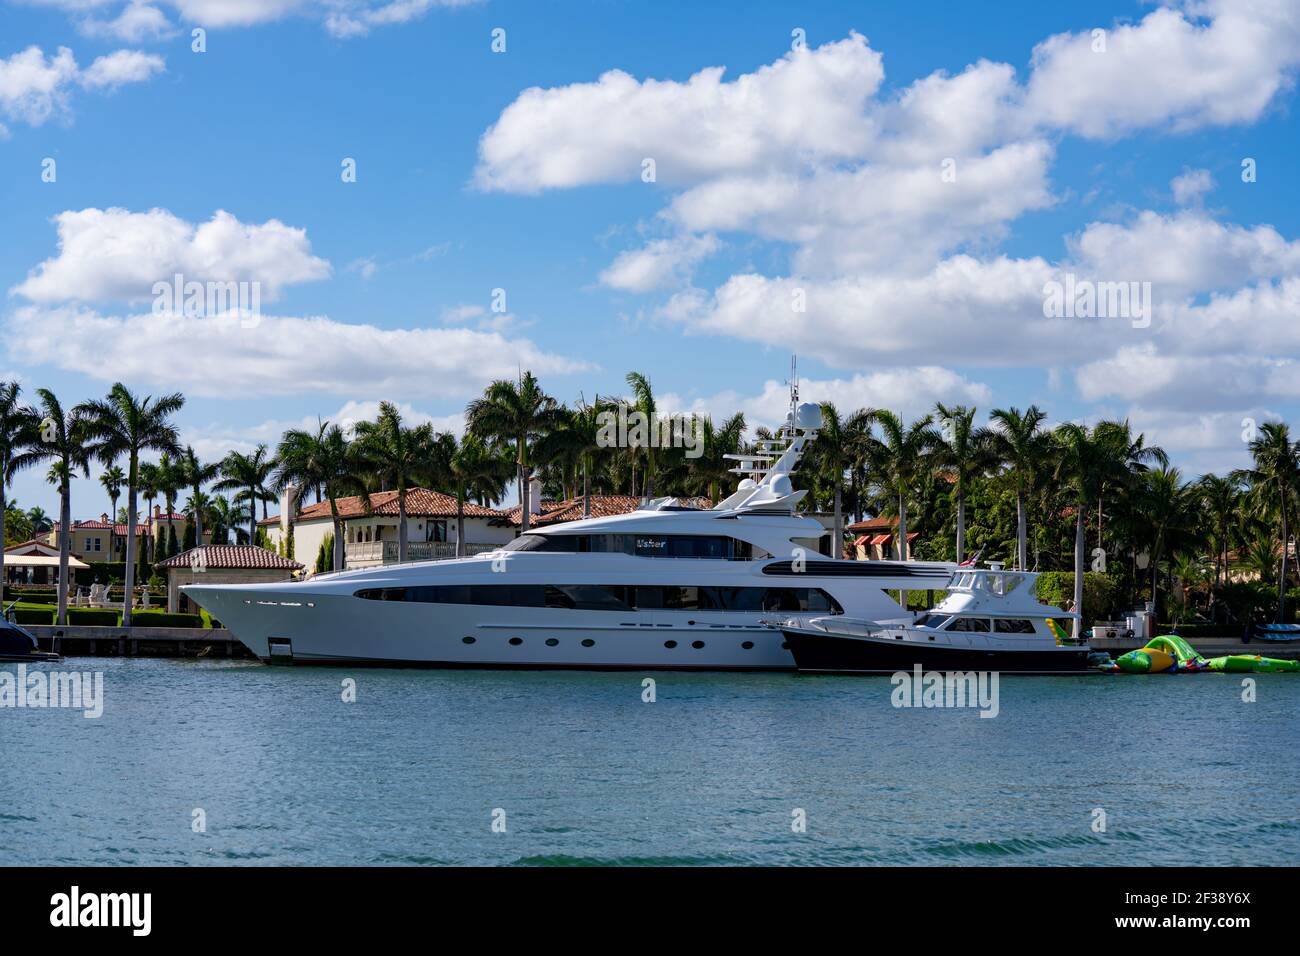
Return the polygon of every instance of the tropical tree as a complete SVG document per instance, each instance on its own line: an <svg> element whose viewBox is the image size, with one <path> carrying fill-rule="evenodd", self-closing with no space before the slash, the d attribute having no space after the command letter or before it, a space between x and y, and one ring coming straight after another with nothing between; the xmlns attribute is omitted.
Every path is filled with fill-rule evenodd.
<svg viewBox="0 0 1300 956"><path fill-rule="evenodd" d="M702 443L701 454L690 462L688 476L688 489L694 493L706 496L715 504L727 497L730 492L726 490L736 483L736 476L730 472L738 463L725 455L742 453L747 422L743 413L737 413L724 421L720 428L715 426L711 417L705 415L701 420Z"/></svg>
<svg viewBox="0 0 1300 956"><path fill-rule="evenodd" d="M41 506L33 506L26 513L32 535L37 535L48 532L53 529L53 522Z"/></svg>
<svg viewBox="0 0 1300 956"><path fill-rule="evenodd" d="M993 425L990 430L989 441L993 453L1008 470L1016 493L1017 527L1017 570L1026 570L1028 566L1027 500L1042 476L1049 439L1047 435L1040 427L1047 415L1036 406L1031 406L1023 412L1014 407L993 410L990 416Z"/></svg>
<svg viewBox="0 0 1300 956"><path fill-rule="evenodd" d="M956 560L960 565L965 558L966 522L966 502L970 484L974 477L985 473L994 465L995 459L991 431L973 426L976 409L959 405L950 407L936 403L939 427L939 437L932 454L932 465L953 475L956 509Z"/></svg>
<svg viewBox="0 0 1300 956"><path fill-rule="evenodd" d="M591 478L596 466L596 457L604 448L601 438L603 416L616 414L616 405L608 400L603 402L597 394L595 401L588 405L581 397L575 409L561 408L550 430L539 438L536 444L535 455L540 462L558 463L566 470L581 471L582 481L583 517L591 517Z"/></svg>
<svg viewBox="0 0 1300 956"><path fill-rule="evenodd" d="M277 449L275 483L280 489L291 483L300 487L319 487L329 505L333 524L332 565L335 571L343 569L345 529L337 505L338 497L355 494L360 496L364 507L368 507L364 464L353 451L341 427L320 421L317 431L296 429L285 432ZM255 538L255 523L249 522L253 529Z"/></svg>
<svg viewBox="0 0 1300 956"><path fill-rule="evenodd" d="M146 520L153 514L154 504L160 493L161 476L157 464L152 462L143 462L139 465L137 482L140 496L146 502ZM146 536L146 546L142 549L149 553L153 544L151 536ZM156 554L151 553L151 558L157 558Z"/></svg>
<svg viewBox="0 0 1300 956"><path fill-rule="evenodd" d="M261 443L250 454L232 451L220 462L219 470L221 477L212 486L215 491L232 491L236 500L246 502L248 507L249 543L257 542L256 513L257 502L270 493L267 486L276 470L276 461L269 456L266 444Z"/></svg>
<svg viewBox="0 0 1300 956"><path fill-rule="evenodd" d="M1151 561L1151 601L1157 602L1160 561L1165 559L1167 552L1171 557L1181 550L1198 528L1199 494L1196 485L1184 483L1179 469L1167 466L1145 472L1142 490L1142 513L1152 536Z"/></svg>
<svg viewBox="0 0 1300 956"><path fill-rule="evenodd" d="M178 450L178 434L171 419L184 405L184 398L179 392L163 396L139 398L120 382L113 385L106 399L84 402L77 408L85 419L89 456L107 465L125 455L127 459L127 505L128 511L125 567L123 627L131 625L135 577L137 498L141 452L150 451L171 454Z"/></svg>
<svg viewBox="0 0 1300 956"><path fill-rule="evenodd" d="M1217 599L1217 593L1226 570L1227 555L1234 537L1234 529L1238 526L1241 501L1241 482L1231 475L1222 477L1207 473L1200 480L1200 503L1210 528L1210 538L1215 548L1213 578L1210 601L1212 609Z"/></svg>
<svg viewBox="0 0 1300 956"><path fill-rule="evenodd" d="M0 382L0 583L4 582L4 555L3 548L7 540L5 531L7 510L6 493L12 481L14 471L13 462L22 449L38 437L38 417L34 411L19 401L20 387L17 382Z"/></svg>
<svg viewBox="0 0 1300 956"><path fill-rule="evenodd" d="M465 501L474 489L490 488L499 496L504 490L510 467L478 437L467 433L450 456L449 469L454 486L457 504L456 525L456 557L466 557L464 519Z"/></svg>
<svg viewBox="0 0 1300 956"><path fill-rule="evenodd" d="M838 558L843 556L844 544L842 500L845 472L852 462L852 452L849 436L837 407L831 402L821 402L822 425L812 446L813 469L821 482L830 485L833 514L833 555Z"/></svg>
<svg viewBox="0 0 1300 956"><path fill-rule="evenodd" d="M483 396L470 402L466 414L468 430L487 442L511 446L515 456L519 499L521 506L521 534L529 531L528 485L531 472L530 451L532 443L559 423L562 413L559 404L544 392L532 372L525 372L518 384L505 380L496 380L488 386Z"/></svg>
<svg viewBox="0 0 1300 956"><path fill-rule="evenodd" d="M1291 533L1290 520L1292 512L1290 505L1300 491L1300 442L1291 441L1289 427L1286 423L1268 422L1259 426L1258 433L1248 446L1254 463L1252 467L1234 472L1234 476L1251 483L1252 493L1260 504L1280 517L1279 535L1281 555L1276 621L1281 624L1285 619L1286 590L1288 573L1288 553Z"/></svg>
<svg viewBox="0 0 1300 956"><path fill-rule="evenodd" d="M393 403L382 401L376 422L359 422L355 428L355 445L364 467L368 467L386 488L395 488L398 498L398 562L405 562L408 554L409 530L407 526L406 498L409 489L418 484L418 477L427 466L434 440L432 427L428 422L414 427L403 426L399 409Z"/></svg>
<svg viewBox="0 0 1300 956"><path fill-rule="evenodd" d="M117 511L117 502L120 497L122 488L127 477L120 466L114 464L104 470L99 477L99 481L110 499L110 507L109 514L111 522L115 522Z"/></svg>
<svg viewBox="0 0 1300 956"><path fill-rule="evenodd" d="M908 502L921 476L929 468L929 457L940 437L931 427L932 417L927 415L906 426L896 414L889 410L878 409L871 412L868 417L871 423L880 429L881 438L871 438L871 467L883 491L894 499L898 513L898 554L901 560L908 560L907 530L908 524Z"/></svg>
<svg viewBox="0 0 1300 956"><path fill-rule="evenodd" d="M234 530L236 534L236 543L242 543L241 538L245 533L239 526L247 520L245 510L242 505L223 495L215 495L211 497L210 508L213 518L211 538L213 544L227 544L229 531Z"/></svg>
<svg viewBox="0 0 1300 956"><path fill-rule="evenodd" d="M60 499L60 516L58 528L59 560L56 624L66 625L67 598L70 581L69 564L71 545L71 513L70 500L71 482L79 471L89 478L89 458L87 440L87 422L79 406L65 412L59 400L49 389L37 389L39 423L29 445L11 460L11 468L18 471L42 462L49 462L48 480L58 488Z"/></svg>
<svg viewBox="0 0 1300 956"><path fill-rule="evenodd" d="M194 532L195 547L201 547L203 543L203 515L209 504L207 498L202 492L202 487L216 480L221 474L221 463L202 463L191 446L187 445L182 452L179 461L179 471L183 481L191 491L192 521Z"/></svg>

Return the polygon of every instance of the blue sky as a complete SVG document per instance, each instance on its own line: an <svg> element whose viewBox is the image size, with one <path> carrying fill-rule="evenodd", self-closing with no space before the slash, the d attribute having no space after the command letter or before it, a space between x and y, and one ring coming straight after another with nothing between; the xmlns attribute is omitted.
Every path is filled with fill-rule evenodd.
<svg viewBox="0 0 1300 956"><path fill-rule="evenodd" d="M979 4L428 3L375 0L28 0L0 4L0 375L55 390L66 404L103 393L118 378L142 393L184 390L183 437L208 458L274 438L305 419L365 416L383 398L449 428L487 380L531 366L559 399L622 391L627 370L645 371L668 404L771 423L781 414L790 353L798 352L806 397L924 413L937 400L991 406L1040 404L1056 420L1127 414L1191 473L1243 463L1242 420L1296 416L1300 236L1293 84L1300 57L1300 12L1286 2L1004 4L996 17ZM1068 272L1097 281L1152 282L1153 318L1145 329L1121 317L1049 321L1042 314L1043 282ZM180 272L198 281L259 280L265 293L258 324L151 314L151 284ZM55 510L53 490L33 473L15 479L16 499ZM103 511L97 482L73 500L79 517ZM357 182L341 182L343 159L356 159ZM191 52L194 27L206 29L206 53ZM656 159L656 182L642 182L642 158ZM505 290L506 313L491 312L493 289ZM1257 181L1241 181L1245 157L1256 160ZM794 289L807 296L803 313L788 307ZM41 181L46 158L56 161L56 181ZM496 28L505 30L505 52L490 49Z"/></svg>

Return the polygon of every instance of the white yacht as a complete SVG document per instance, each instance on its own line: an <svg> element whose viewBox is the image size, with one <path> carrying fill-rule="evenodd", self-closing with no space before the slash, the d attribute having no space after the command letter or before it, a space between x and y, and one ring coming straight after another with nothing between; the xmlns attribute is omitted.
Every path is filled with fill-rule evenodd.
<svg viewBox="0 0 1300 956"><path fill-rule="evenodd" d="M994 671L1014 673L1089 673L1089 646L1071 643L1057 619L1075 619L1079 616L1039 602L1036 595L1037 573L1006 571L996 564L988 569L962 566L955 569L944 600L914 621L887 623L836 616L794 618L771 624L786 637L799 670L818 673L885 674L916 668L939 671Z"/></svg>
<svg viewBox="0 0 1300 956"><path fill-rule="evenodd" d="M184 587L186 594L220 620L261 659L272 662L451 667L625 669L794 669L796 665L782 633L763 624L774 616L799 619L843 615L874 620L912 620L886 591L937 589L948 583L952 563L851 561L822 555L828 533L818 520L795 513L806 492L794 490L790 477L821 423L820 407L794 402L780 438L758 455L738 456L739 490L709 510L682 508L672 499L653 500L631 513L553 525L522 535L500 550L462 559L409 563L319 575L298 583Z"/></svg>

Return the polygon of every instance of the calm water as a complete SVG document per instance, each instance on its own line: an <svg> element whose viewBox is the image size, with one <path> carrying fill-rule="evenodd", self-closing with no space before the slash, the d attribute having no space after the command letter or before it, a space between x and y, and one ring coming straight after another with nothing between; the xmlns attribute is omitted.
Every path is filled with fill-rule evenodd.
<svg viewBox="0 0 1300 956"><path fill-rule="evenodd" d="M271 668L247 663L73 658L62 667L104 671L107 703L103 718L89 721L76 711L0 709L0 864L544 864L601 863L762 864L1294 864L1300 857L1300 679L1290 675L1258 675L1258 703L1241 703L1239 678L1216 675L1003 679L999 717L981 720L975 710L894 710L887 678L657 674L657 703L642 703L641 675ZM1107 809L1108 833L1091 832L1093 807ZM358 702L341 702L341 680L356 678ZM807 833L791 832L792 809L807 811ZM506 834L491 832L493 808L506 810ZM206 811L207 832L191 831L194 808Z"/></svg>

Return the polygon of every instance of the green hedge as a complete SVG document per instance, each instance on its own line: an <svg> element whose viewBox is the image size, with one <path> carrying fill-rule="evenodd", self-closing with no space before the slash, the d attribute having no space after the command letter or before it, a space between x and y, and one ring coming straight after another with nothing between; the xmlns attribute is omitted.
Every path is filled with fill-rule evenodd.
<svg viewBox="0 0 1300 956"><path fill-rule="evenodd" d="M22 608L16 608L11 612L17 624L50 625L54 623L55 612L51 610L46 610Z"/></svg>
<svg viewBox="0 0 1300 956"><path fill-rule="evenodd" d="M20 589L12 587L4 587L4 601L8 602L16 599L33 603L53 603L56 599L56 592L52 589L35 588L31 589Z"/></svg>
<svg viewBox="0 0 1300 956"><path fill-rule="evenodd" d="M99 626L116 626L120 624L120 612L112 609L68 607L68 625Z"/></svg>
<svg viewBox="0 0 1300 956"><path fill-rule="evenodd" d="M1084 576L1082 618L1084 627L1089 627L1092 621L1113 619L1120 591L1119 582L1105 573L1085 572ZM1039 600L1046 604L1066 609L1074 597L1074 572L1042 572L1038 579L1037 593Z"/></svg>
<svg viewBox="0 0 1300 956"><path fill-rule="evenodd" d="M132 616L133 625L145 627L165 627L198 628L204 627L200 614L169 613L165 611L151 610L135 611Z"/></svg>

